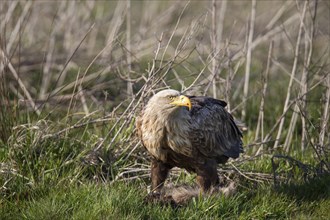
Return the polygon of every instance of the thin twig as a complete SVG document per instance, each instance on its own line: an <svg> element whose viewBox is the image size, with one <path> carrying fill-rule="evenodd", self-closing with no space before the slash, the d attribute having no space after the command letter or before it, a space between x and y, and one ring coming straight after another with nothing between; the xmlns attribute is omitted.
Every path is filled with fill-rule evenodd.
<svg viewBox="0 0 330 220"><path fill-rule="evenodd" d="M297 42L295 48L295 53L293 65L291 73L291 75L288 87L285 103L284 104L283 113L287 111L288 110L291 93L291 89L293 84L293 80L296 73L298 62L299 51L300 51L301 36L303 29L304 20L308 1L305 1L303 11L300 20L300 25L297 38ZM275 149L277 148L279 144L280 136L282 135L282 131L285 119L285 117L282 117L280 122L278 131L275 142L273 148Z"/></svg>
<svg viewBox="0 0 330 220"><path fill-rule="evenodd" d="M2 59L5 65L3 67L4 69L6 64L7 65L14 78L18 83L24 94L27 98L28 99L31 106L35 112L36 112L39 116L41 112L40 111L36 105L29 92L13 66L7 57L1 47L0 50L0 57L2 57ZM0 71L1 73L2 71L2 70Z"/></svg>
<svg viewBox="0 0 330 220"><path fill-rule="evenodd" d="M261 140L264 140L264 110L265 100L268 83L268 78L270 69L272 52L273 52L273 41L270 42L268 56L266 69L265 73L262 76L262 81L263 87L261 101L259 111L258 121L257 126L255 140L257 140L259 136L259 132L261 129ZM263 150L263 144L261 144L261 145L256 153L257 154L261 153Z"/></svg>
<svg viewBox="0 0 330 220"><path fill-rule="evenodd" d="M246 115L246 109L247 107L246 102L247 104L246 100L248 96L249 87L250 73L251 69L252 51L252 45L254 30L255 21L256 9L256 0L252 0L251 15L250 17L249 30L247 45L246 63L245 70L245 75L243 93L243 106L241 116L242 121L245 121Z"/></svg>

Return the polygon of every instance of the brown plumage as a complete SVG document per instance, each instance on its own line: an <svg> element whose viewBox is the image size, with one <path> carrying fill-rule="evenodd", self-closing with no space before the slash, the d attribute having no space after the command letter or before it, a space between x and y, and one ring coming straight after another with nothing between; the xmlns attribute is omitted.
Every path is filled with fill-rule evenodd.
<svg viewBox="0 0 330 220"><path fill-rule="evenodd" d="M203 191L208 191L211 187L219 185L219 179L217 173L217 164L227 162L228 158L237 158L242 150L242 135L240 131L237 127L232 116L225 110L226 102L208 97L196 96L184 96L175 90L168 89L157 93L148 102L140 116L137 119L136 124L139 137L145 147L153 157L151 166L152 192L160 192L166 178L171 168L176 167L180 167L197 174L197 182Z"/></svg>

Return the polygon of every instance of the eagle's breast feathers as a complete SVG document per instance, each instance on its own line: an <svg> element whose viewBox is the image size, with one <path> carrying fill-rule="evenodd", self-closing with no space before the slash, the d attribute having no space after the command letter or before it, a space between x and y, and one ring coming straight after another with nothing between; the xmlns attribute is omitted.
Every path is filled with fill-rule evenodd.
<svg viewBox="0 0 330 220"><path fill-rule="evenodd" d="M136 123L139 136L143 144L153 157L161 161L166 162L173 156L177 162L180 155L186 159L190 157L192 163L203 158L212 158L219 162L223 162L230 157L237 158L242 149L241 132L237 127L232 117L225 109L226 103L222 101L205 97L188 97L191 101L192 106L191 110L181 106L171 106L168 98L156 94L148 103L141 114Z"/></svg>
<svg viewBox="0 0 330 220"><path fill-rule="evenodd" d="M143 143L143 144L152 155L159 160L163 161L167 161L167 149L169 148L176 153L184 155L188 157L192 157L192 145L189 139L190 127L190 122L187 120L178 122L174 120L164 120L164 118L156 114L150 114L149 109L145 109L141 116L138 120L137 124L139 136Z"/></svg>

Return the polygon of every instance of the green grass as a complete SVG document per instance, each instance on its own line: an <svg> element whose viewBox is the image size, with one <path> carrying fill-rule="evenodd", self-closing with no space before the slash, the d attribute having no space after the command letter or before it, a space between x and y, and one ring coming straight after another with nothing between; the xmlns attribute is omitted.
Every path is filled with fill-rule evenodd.
<svg viewBox="0 0 330 220"><path fill-rule="evenodd" d="M0 215L4 219L327 219L329 215L326 207L330 205L330 186L327 184L330 180L329 176L316 180L317 184L313 183L299 186L284 186L280 189L276 189L265 185L249 189L240 188L238 192L234 196L227 198L221 196L192 200L186 207L173 208L170 206L163 206L156 204L148 204L143 201L146 191L142 184L138 182L127 184L123 183L107 184L92 184L72 185L68 186L64 185L60 185L46 189L40 189L35 193L26 199L14 200L2 200ZM306 190L310 192L306 194Z"/></svg>
<svg viewBox="0 0 330 220"><path fill-rule="evenodd" d="M275 187L272 182L256 183L242 177L236 179L239 185L237 193L231 197L215 196L193 199L187 205L177 208L165 205L145 203L144 198L147 194L147 185L150 185L150 179L146 178L133 181L113 181L115 176L125 168L134 165L139 159L127 158L126 141L120 145L116 145L116 149L109 149L114 152L113 159L109 155L111 151L102 151L98 153L104 160L101 164L92 165L85 162L86 158L94 147L98 140L97 136L87 126L70 132L61 136L42 138L42 135L51 134L63 125L48 121L41 121L31 124L17 127L6 144L2 143L0 153L1 170L5 170L3 164L14 170L0 175L1 194L0 203L0 219L328 219L330 216L327 208L330 204L330 176L320 176L303 181L302 177L303 173L284 161L278 164L278 171L286 174L293 169L294 178ZM272 174L271 155L265 156L238 165L239 170ZM168 180L179 185L185 182L190 184L194 183L194 175L183 174L178 177L172 177ZM299 159L303 162L313 164L313 152L305 152ZM133 129L129 126L118 136L118 140L126 140ZM133 154L136 156L145 151L139 149ZM147 159L139 162L147 163Z"/></svg>

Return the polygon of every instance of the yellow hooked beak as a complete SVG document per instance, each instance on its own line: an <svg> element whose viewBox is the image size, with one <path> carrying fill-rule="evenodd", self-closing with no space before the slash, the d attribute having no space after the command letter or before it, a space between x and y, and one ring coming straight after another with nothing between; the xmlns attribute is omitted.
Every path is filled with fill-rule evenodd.
<svg viewBox="0 0 330 220"><path fill-rule="evenodd" d="M192 107L190 99L187 96L181 95L177 97L174 97L172 102L170 104L176 105L179 106L185 106L189 108L187 109L191 110Z"/></svg>

